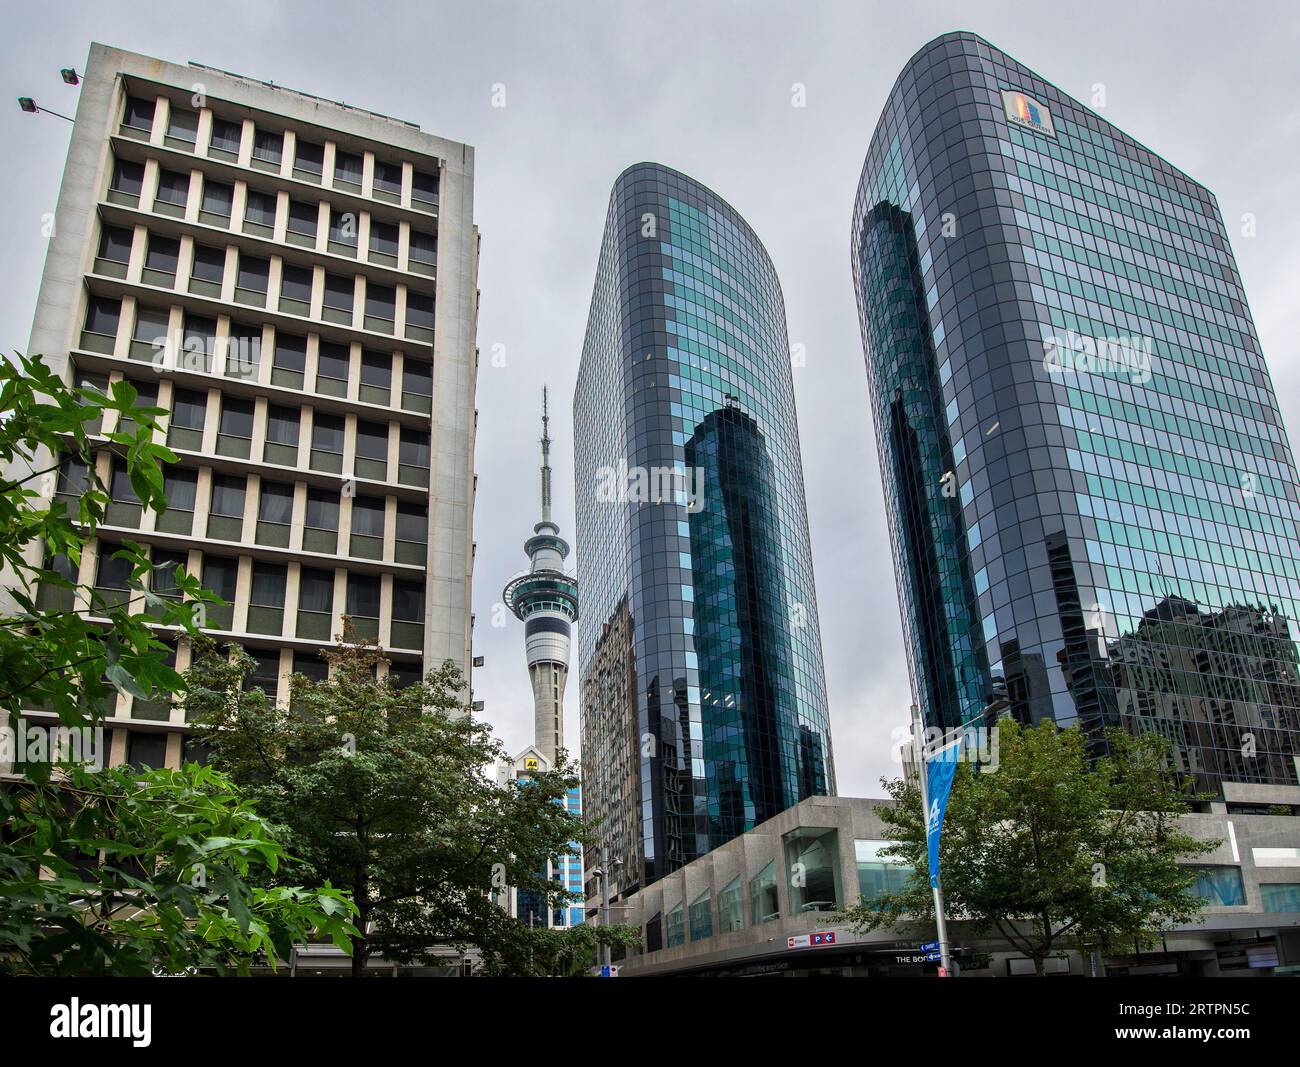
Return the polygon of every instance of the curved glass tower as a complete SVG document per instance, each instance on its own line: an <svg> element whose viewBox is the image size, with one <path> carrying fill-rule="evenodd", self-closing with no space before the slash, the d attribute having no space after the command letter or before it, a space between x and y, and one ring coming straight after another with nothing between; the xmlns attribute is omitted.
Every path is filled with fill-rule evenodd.
<svg viewBox="0 0 1300 1067"><path fill-rule="evenodd" d="M832 793L834 786L823 670L783 298L773 266L756 235L729 205L698 183L659 164L638 164L620 175L612 193L574 402L578 573L587 606L578 627L578 664L582 674L583 776L588 815L602 821L615 895L668 873L809 795Z"/></svg>
<svg viewBox="0 0 1300 1067"><path fill-rule="evenodd" d="M978 36L954 32L926 45L899 76L873 137L854 204L852 260L913 688L929 724L952 726L1008 712L1026 722L1082 723L1097 740L1106 725L1157 731L1173 740L1177 764L1205 790L1220 791L1223 781L1296 784L1299 739L1300 481L1217 202L1205 188Z"/></svg>

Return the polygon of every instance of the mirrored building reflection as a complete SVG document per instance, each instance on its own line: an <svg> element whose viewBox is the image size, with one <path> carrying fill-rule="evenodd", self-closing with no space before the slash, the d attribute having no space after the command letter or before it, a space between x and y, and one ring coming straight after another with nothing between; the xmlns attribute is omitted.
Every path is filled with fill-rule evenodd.
<svg viewBox="0 0 1300 1067"><path fill-rule="evenodd" d="M1105 726L1160 731L1173 741L1175 759L1201 789L1221 794L1223 780L1295 786L1300 739L1297 640L1300 636L1300 480L1218 205L1207 189L980 37L954 32L925 45L900 74L873 137L855 203L851 253L913 690L930 724L952 726L1005 714L1087 727L1099 752Z"/></svg>
<svg viewBox="0 0 1300 1067"><path fill-rule="evenodd" d="M574 401L577 572L588 603L576 632L582 699L584 796L589 817L602 820L612 897L649 883L810 795L834 793L834 773L784 305L774 267L750 226L716 194L676 171L647 162L631 167L616 180L610 203ZM586 866L599 866L599 846L592 846Z"/></svg>

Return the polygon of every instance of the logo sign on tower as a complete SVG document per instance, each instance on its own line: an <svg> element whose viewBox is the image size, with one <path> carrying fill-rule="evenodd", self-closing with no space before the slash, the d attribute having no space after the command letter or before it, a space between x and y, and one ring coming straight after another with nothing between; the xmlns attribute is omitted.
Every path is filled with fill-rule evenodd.
<svg viewBox="0 0 1300 1067"><path fill-rule="evenodd" d="M1002 95L1005 114L1008 121L1054 138L1056 136L1051 115L1047 107L1026 93L1016 90L1003 90Z"/></svg>

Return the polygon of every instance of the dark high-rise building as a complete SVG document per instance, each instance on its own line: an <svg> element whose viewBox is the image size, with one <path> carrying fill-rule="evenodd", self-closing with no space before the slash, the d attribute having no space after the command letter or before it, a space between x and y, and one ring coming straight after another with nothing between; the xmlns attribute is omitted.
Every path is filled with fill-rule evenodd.
<svg viewBox="0 0 1300 1067"><path fill-rule="evenodd" d="M869 149L854 209L852 260L914 693L930 725L956 726L1007 710L1025 722L1081 723L1098 741L1105 726L1158 731L1172 740L1178 765L1208 790L1225 781L1296 784L1299 747L1300 481L1217 202L1208 190L978 36L956 32L933 41L913 57L895 84Z"/></svg>
<svg viewBox="0 0 1300 1067"><path fill-rule="evenodd" d="M810 795L833 793L833 765L784 305L775 271L757 236L729 205L690 178L656 164L639 164L620 175L612 193L574 402L578 574L590 607L578 623L578 662L582 677L583 771L587 813L605 827L609 874L615 895L657 879ZM588 870L602 866L599 844L588 853Z"/></svg>

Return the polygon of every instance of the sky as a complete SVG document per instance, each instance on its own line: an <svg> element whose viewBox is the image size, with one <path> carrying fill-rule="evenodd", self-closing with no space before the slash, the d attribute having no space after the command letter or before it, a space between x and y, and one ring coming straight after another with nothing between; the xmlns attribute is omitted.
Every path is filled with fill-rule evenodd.
<svg viewBox="0 0 1300 1067"><path fill-rule="evenodd" d="M872 132L897 74L922 44L949 30L974 30L1079 100L1105 99L1096 111L1210 188L1219 198L1288 428L1300 426L1300 300L1296 300L1300 226L1296 197L1300 155L1300 9L1291 3L1165 4L1122 2L989 3L751 2L387 2L91 3L62 1L27 6L0 40L0 77L8 100L24 95L71 115L77 90L61 83L60 67L83 67L91 40L179 62L193 60L405 119L476 149L475 217L482 234L474 607L477 614L475 695L511 752L531 742L532 710L520 622L491 625L504 582L527 564L521 545L539 516L537 461L541 386L550 386L557 518L570 539L573 529L571 402L610 188L626 165L650 159L683 171L715 190L745 217L763 240L782 281L791 343L804 345L807 360L794 373L839 792L878 797L880 777L898 774L891 738L907 723L910 694L849 262L849 231L854 192ZM7 224L0 260L0 346L25 351L45 251L44 216L54 209L70 127L56 118L23 114L13 102L0 110L0 142L8 146L0 186ZM566 741L578 748L577 680L567 690ZM1246 214L1254 216L1254 236L1241 235Z"/></svg>

